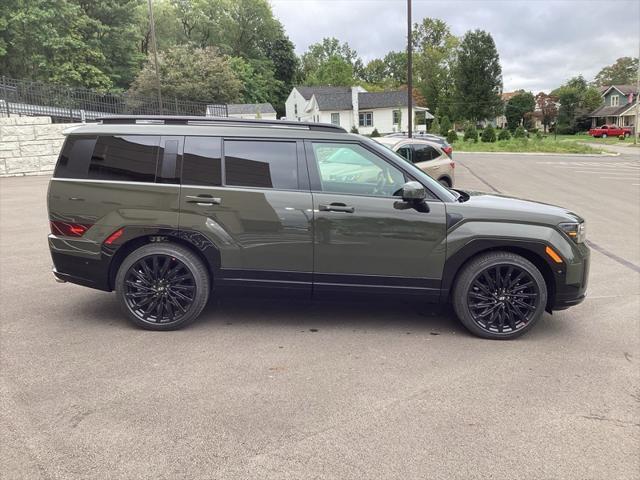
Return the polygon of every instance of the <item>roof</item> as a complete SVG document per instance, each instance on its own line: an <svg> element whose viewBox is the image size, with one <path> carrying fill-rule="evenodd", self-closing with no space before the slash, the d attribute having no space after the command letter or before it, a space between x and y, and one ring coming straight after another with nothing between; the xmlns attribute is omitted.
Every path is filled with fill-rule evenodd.
<svg viewBox="0 0 640 480"><path fill-rule="evenodd" d="M517 90L519 91L508 92L504 92L501 94L501 98L503 102L507 102L508 101L513 97L521 93L523 93L523 90Z"/></svg>
<svg viewBox="0 0 640 480"><path fill-rule="evenodd" d="M312 87L302 86L298 86L294 88L308 101L314 94L317 95L345 94L351 94L351 87L339 86L340 87L332 86L324 86Z"/></svg>
<svg viewBox="0 0 640 480"><path fill-rule="evenodd" d="M407 91L389 91L387 92L372 92L360 93L358 99L360 109L373 108L398 107L406 107L408 104L408 96Z"/></svg>
<svg viewBox="0 0 640 480"><path fill-rule="evenodd" d="M315 94L316 102L317 100L319 110L323 111L330 110L350 110L352 107L352 97L350 92L348 93L335 93Z"/></svg>
<svg viewBox="0 0 640 480"><path fill-rule="evenodd" d="M619 115L634 105L626 104L621 106L603 106L590 113L588 117L598 117L615 116Z"/></svg>
<svg viewBox="0 0 640 480"><path fill-rule="evenodd" d="M274 107L269 103L251 103L247 104L227 104L228 115L237 114L254 114L258 112L258 111L263 114L272 113L276 113Z"/></svg>
<svg viewBox="0 0 640 480"><path fill-rule="evenodd" d="M614 88L624 95L628 95L632 93L634 94L634 95L638 93L638 90L636 85L628 85L624 84L626 85L611 85L605 88L603 86L604 90L600 94L605 95L610 89Z"/></svg>

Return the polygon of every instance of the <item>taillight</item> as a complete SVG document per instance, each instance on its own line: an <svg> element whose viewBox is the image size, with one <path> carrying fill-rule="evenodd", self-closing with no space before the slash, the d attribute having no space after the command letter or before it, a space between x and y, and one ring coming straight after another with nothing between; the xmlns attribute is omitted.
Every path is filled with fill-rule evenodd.
<svg viewBox="0 0 640 480"><path fill-rule="evenodd" d="M93 225L89 224L83 224L73 223L58 221L50 221L50 225L51 233L55 235L67 236L74 237L79 237L83 236L86 232Z"/></svg>

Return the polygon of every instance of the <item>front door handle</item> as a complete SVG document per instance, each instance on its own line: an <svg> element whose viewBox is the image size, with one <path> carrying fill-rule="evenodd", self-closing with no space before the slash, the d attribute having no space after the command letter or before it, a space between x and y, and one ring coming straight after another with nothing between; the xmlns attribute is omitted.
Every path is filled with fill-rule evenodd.
<svg viewBox="0 0 640 480"><path fill-rule="evenodd" d="M207 195L203 195L193 196L189 195L185 197L187 202L188 203L192 203L196 204L200 206L205 206L220 205L222 200L221 198L217 198Z"/></svg>
<svg viewBox="0 0 640 480"><path fill-rule="evenodd" d="M348 206L343 203L332 203L328 205L322 204L318 206L320 211L328 211L337 212L350 213L354 213L355 209L353 206Z"/></svg>

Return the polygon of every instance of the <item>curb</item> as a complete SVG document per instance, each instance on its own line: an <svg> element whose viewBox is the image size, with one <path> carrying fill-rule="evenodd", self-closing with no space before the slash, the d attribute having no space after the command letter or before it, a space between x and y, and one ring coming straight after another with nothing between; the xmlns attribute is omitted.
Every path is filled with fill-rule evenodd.
<svg viewBox="0 0 640 480"><path fill-rule="evenodd" d="M458 151L455 150L455 144L453 144L454 149L453 153L456 155L465 154L474 154L497 155L514 155L537 156L565 156L588 157L616 157L621 155L621 153L617 152L616 153L610 152L598 154L588 153L589 154L569 153L559 153L529 152L486 152Z"/></svg>

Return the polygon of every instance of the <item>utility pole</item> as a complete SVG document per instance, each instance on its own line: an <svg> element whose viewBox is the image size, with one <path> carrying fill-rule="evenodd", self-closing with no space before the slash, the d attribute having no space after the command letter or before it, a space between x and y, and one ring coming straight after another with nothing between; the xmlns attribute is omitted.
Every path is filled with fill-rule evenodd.
<svg viewBox="0 0 640 480"><path fill-rule="evenodd" d="M412 27L411 4L412 0L407 0L407 73L408 101L408 137L412 138L412 100L413 102L412 93Z"/></svg>
<svg viewBox="0 0 640 480"><path fill-rule="evenodd" d="M161 89L160 77L157 52L157 47L155 31L155 24L152 5L152 0L148 0L151 41L154 54L154 61L156 77L157 88L158 98L160 113L162 114L163 108Z"/></svg>

